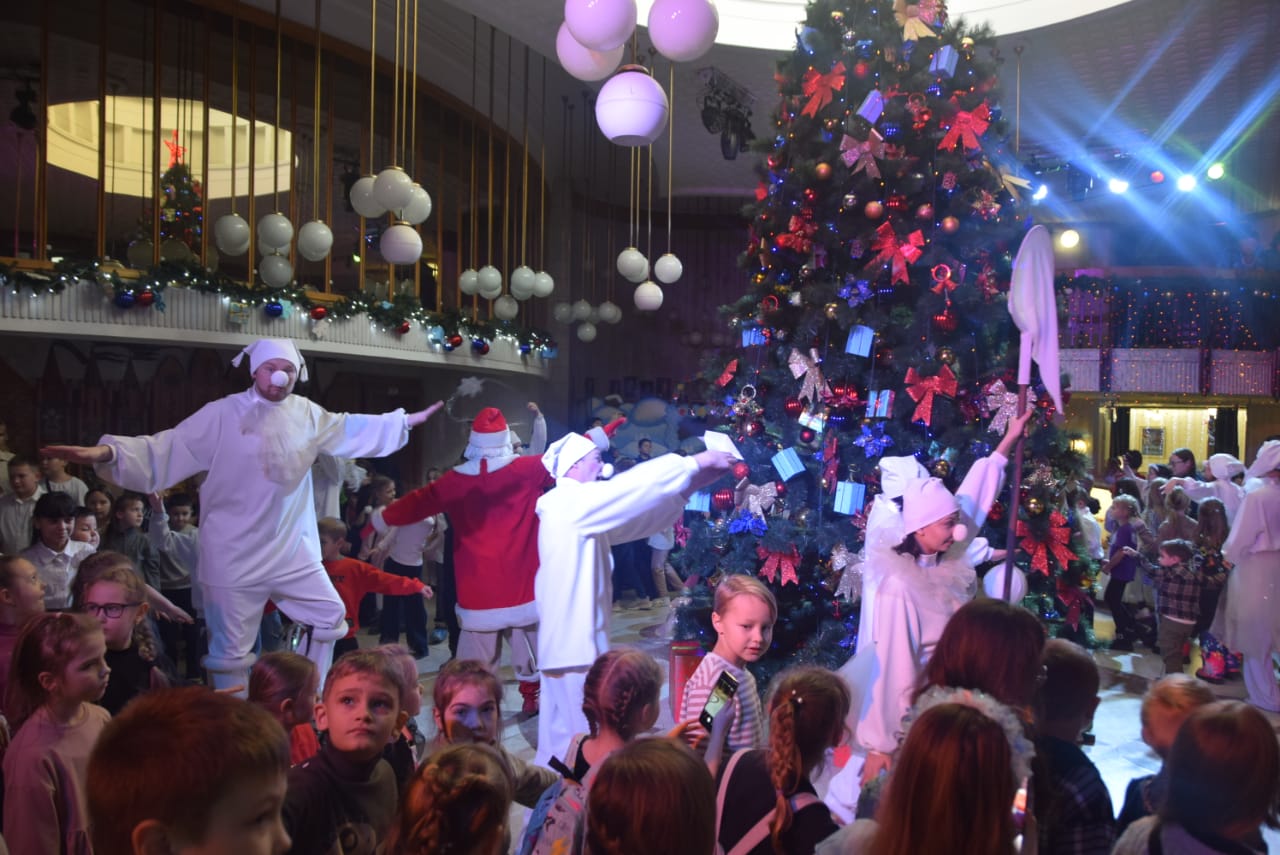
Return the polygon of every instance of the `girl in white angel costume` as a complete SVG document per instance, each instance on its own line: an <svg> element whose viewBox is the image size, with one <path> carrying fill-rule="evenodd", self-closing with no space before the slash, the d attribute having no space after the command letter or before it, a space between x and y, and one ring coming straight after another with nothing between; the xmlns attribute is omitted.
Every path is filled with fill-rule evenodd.
<svg viewBox="0 0 1280 855"><path fill-rule="evenodd" d="M891 500L877 499L867 524L863 599L857 653L839 671L850 685L854 700L849 719L853 752L845 767L832 778L825 800L834 815L846 823L852 820L862 785L890 767L917 680L950 616L977 593L975 563L994 557L984 540L973 538L1003 486L1008 455L1032 414L1009 419L1008 431L991 455L974 463L954 496L938 478L913 477L911 466L898 466L902 458L888 458L890 483L910 477L901 487L902 513L894 514Z"/></svg>

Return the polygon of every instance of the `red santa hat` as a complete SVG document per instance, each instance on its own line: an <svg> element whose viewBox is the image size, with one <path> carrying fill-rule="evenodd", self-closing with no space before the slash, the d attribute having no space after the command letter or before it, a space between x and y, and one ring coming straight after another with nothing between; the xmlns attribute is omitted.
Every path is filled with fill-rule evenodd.
<svg viewBox="0 0 1280 855"><path fill-rule="evenodd" d="M251 375L265 362L274 359L282 359L291 363L297 369L299 382L307 382L308 376L305 361L293 341L286 339L260 339L246 347L234 357L231 364L238 368L246 354L249 358Z"/></svg>
<svg viewBox="0 0 1280 855"><path fill-rule="evenodd" d="M608 451L610 447L610 441L620 427L628 420L624 417L618 417L607 424L591 428L584 435L589 439L602 451Z"/></svg>
<svg viewBox="0 0 1280 855"><path fill-rule="evenodd" d="M489 407L481 410L473 421L468 443L463 455L467 459L505 457L513 455L511 436L505 418L498 408Z"/></svg>

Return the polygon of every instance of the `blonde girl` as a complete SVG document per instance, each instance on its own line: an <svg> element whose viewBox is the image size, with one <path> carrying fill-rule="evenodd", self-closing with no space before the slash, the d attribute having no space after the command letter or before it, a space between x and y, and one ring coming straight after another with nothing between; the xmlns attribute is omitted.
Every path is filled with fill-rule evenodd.
<svg viewBox="0 0 1280 855"><path fill-rule="evenodd" d="M13 852L91 852L85 780L90 751L111 716L96 702L106 689L110 670L105 661L106 643L100 623L88 615L57 612L38 616L28 621L17 640L5 705L16 731L3 759L5 839Z"/></svg>
<svg viewBox="0 0 1280 855"><path fill-rule="evenodd" d="M777 616L777 602L771 590L756 577L743 574L725 575L716 589L711 622L717 634L715 646L703 659L685 686L679 716L681 722L690 722L687 731L697 736L705 731L696 722L722 673L727 672L737 681L737 689L732 701L726 743L729 751L760 747L763 743L763 714L755 679L745 666L759 660L769 649Z"/></svg>
<svg viewBox="0 0 1280 855"><path fill-rule="evenodd" d="M107 646L106 660L112 671L112 677L100 702L113 715L118 714L129 700L145 692L170 686L158 644L146 618L149 607L146 601L146 588L125 557L120 555L123 563L99 568L87 582L77 585L76 608L101 622Z"/></svg>

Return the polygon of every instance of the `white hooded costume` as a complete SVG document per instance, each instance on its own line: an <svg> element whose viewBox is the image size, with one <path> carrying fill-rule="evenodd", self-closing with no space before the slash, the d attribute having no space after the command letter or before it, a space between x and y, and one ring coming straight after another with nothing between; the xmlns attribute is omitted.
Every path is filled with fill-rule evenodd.
<svg viewBox="0 0 1280 855"><path fill-rule="evenodd" d="M103 436L98 442L112 448L113 459L96 467L100 475L129 489L145 493L155 492L202 472L208 473L199 490L201 514L199 581L209 633L209 654L204 661L218 688L247 684L247 672L254 660L251 652L266 601L273 600L294 622L309 629L306 646L323 679L332 658L332 641L346 633L344 607L321 564L310 467L320 452L337 457L387 456L406 445L409 429L403 409L382 415L332 414L304 397L291 394L279 402L267 401L253 387L209 403L175 427L147 437ZM291 341L262 339L246 348L232 361L235 366L248 354L251 374L268 359L285 359L297 367L299 380L307 380L306 364Z"/></svg>
<svg viewBox="0 0 1280 855"><path fill-rule="evenodd" d="M580 482L565 476L572 466L600 446L581 434L569 434L552 444L542 458L557 485L537 501L539 570L534 586L539 615L538 658L542 676L536 763L545 765L552 756L561 756L574 734L588 731L581 709L586 673L597 657L609 649L609 624L612 608L612 545L646 538L670 527L683 511L686 499L682 495L700 466L693 458L666 454L604 481Z"/></svg>
<svg viewBox="0 0 1280 855"><path fill-rule="evenodd" d="M1193 501L1200 502L1210 498L1217 498L1223 502L1229 524L1234 525L1237 514L1244 500L1245 492L1244 487L1234 482L1232 478L1245 472L1244 464L1232 455L1224 453L1218 453L1210 456L1206 462L1206 469L1213 475L1214 481L1202 481L1192 478L1179 477L1169 479L1169 484L1180 486Z"/></svg>

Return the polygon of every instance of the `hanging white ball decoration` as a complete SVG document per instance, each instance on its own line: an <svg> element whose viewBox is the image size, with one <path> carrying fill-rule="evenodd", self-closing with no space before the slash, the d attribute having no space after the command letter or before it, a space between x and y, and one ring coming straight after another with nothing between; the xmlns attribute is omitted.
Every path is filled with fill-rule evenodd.
<svg viewBox="0 0 1280 855"><path fill-rule="evenodd" d="M259 264L259 274L263 282L271 288L283 288L291 283L293 275L293 268L287 256L275 253L263 257Z"/></svg>
<svg viewBox="0 0 1280 855"><path fill-rule="evenodd" d="M645 256L635 247L627 247L619 255L617 261L617 270L627 280L634 283L642 282L649 275L649 263Z"/></svg>
<svg viewBox="0 0 1280 855"><path fill-rule="evenodd" d="M399 222L384 231L380 239L379 250L385 260L392 264L401 265L416 264L421 258L423 246L421 237L413 227L403 222Z"/></svg>
<svg viewBox="0 0 1280 855"><path fill-rule="evenodd" d="M400 218L411 224L419 224L425 221L430 215L433 209L433 205L430 195L415 181L411 186L411 193L409 201L400 212Z"/></svg>
<svg viewBox="0 0 1280 855"><path fill-rule="evenodd" d="M994 599L1003 599L1006 570L1005 564L1001 563L990 569L983 577L982 586L987 597ZM1009 602L1017 604L1027 595L1027 581L1025 573L1019 568L1014 567Z"/></svg>
<svg viewBox="0 0 1280 855"><path fill-rule="evenodd" d="M540 298L545 298L551 295L554 290L554 280L552 276L545 271L536 272L533 287L533 296Z"/></svg>
<svg viewBox="0 0 1280 855"><path fill-rule="evenodd" d="M553 320L562 325L570 323L573 319L573 309L572 305L566 302L558 302L553 306L552 313Z"/></svg>
<svg viewBox="0 0 1280 855"><path fill-rule="evenodd" d="M132 241L129 245L126 252L126 257L131 268L140 270L150 268L154 255L154 245L150 238L142 238Z"/></svg>
<svg viewBox="0 0 1280 855"><path fill-rule="evenodd" d="M502 291L503 278L501 272L492 265L486 265L478 271L478 292L481 297L488 299L493 299L499 296Z"/></svg>
<svg viewBox="0 0 1280 855"><path fill-rule="evenodd" d="M566 0L564 7L565 23L576 41L584 47L597 51L609 51L625 44L630 38L636 27L638 12L635 0Z"/></svg>
<svg viewBox="0 0 1280 855"><path fill-rule="evenodd" d="M515 298L509 295L502 295L495 300L493 308L494 315L498 318L505 321L513 320L519 314L519 304Z"/></svg>
<svg viewBox="0 0 1280 855"><path fill-rule="evenodd" d="M597 329L595 325L588 321L581 324L577 327L576 334L579 340L586 342L592 342L597 336Z"/></svg>
<svg viewBox="0 0 1280 855"><path fill-rule="evenodd" d="M611 301L607 300L597 308L597 312L601 321L611 324L617 324L622 318L622 311L620 307Z"/></svg>
<svg viewBox="0 0 1280 855"><path fill-rule="evenodd" d="M525 265L521 265L512 271L510 278L510 294L518 300L525 300L532 296L534 292L535 275L531 268Z"/></svg>
<svg viewBox="0 0 1280 855"><path fill-rule="evenodd" d="M672 284L679 280L683 271L683 266L680 260L673 253L666 253L658 258L654 265L654 274L657 280L664 284Z"/></svg>
<svg viewBox="0 0 1280 855"><path fill-rule="evenodd" d="M574 320L579 321L584 321L588 319L592 311L592 307L588 301L584 299L580 299L572 304L572 315Z"/></svg>
<svg viewBox="0 0 1280 855"><path fill-rule="evenodd" d="M361 216L367 218L377 217L386 213L388 209L380 203L374 195L375 177L371 175L360 177L353 185L349 193L349 200L354 210Z"/></svg>
<svg viewBox="0 0 1280 855"><path fill-rule="evenodd" d="M559 61L564 70L576 79L586 82L593 82L606 78L618 67L625 49L624 44L607 51L598 51L585 47L575 39L565 23L562 23L556 36L556 50Z"/></svg>
<svg viewBox="0 0 1280 855"><path fill-rule="evenodd" d="M634 301L636 308L642 311L655 311L661 307L663 300L662 288L652 281L645 281L638 286L634 293Z"/></svg>
<svg viewBox="0 0 1280 855"><path fill-rule="evenodd" d="M647 23L649 34L655 48L664 56L674 62L691 62L703 56L712 46L718 33L719 21L718 12L711 0L656 0L649 12Z"/></svg>
<svg viewBox="0 0 1280 855"><path fill-rule="evenodd" d="M236 256L245 252L249 247L251 232L248 224L237 212L220 216L214 226L215 244L220 251L230 256Z"/></svg>
<svg viewBox="0 0 1280 855"><path fill-rule="evenodd" d="M459 290L464 294L469 295L473 295L477 293L479 288L478 274L476 270L468 268L461 273L459 277Z"/></svg>
<svg viewBox="0 0 1280 855"><path fill-rule="evenodd" d="M407 207L412 197L413 180L400 166L391 166L382 170L374 181L373 194L379 205L389 211L397 211Z"/></svg>
<svg viewBox="0 0 1280 855"><path fill-rule="evenodd" d="M190 260L195 257L190 247L182 241L175 238L170 238L162 241L160 248L160 257L162 261L173 262L180 262Z"/></svg>
<svg viewBox="0 0 1280 855"><path fill-rule="evenodd" d="M317 262L323 260L330 252L333 242L333 235L331 229L323 222L319 220L312 220L303 225L299 231L297 244L299 254L308 261Z"/></svg>
<svg viewBox="0 0 1280 855"><path fill-rule="evenodd" d="M294 228L288 218L280 213L271 213L260 218L257 228L258 246L264 256L272 251L287 249L292 241L294 233Z"/></svg>
<svg viewBox="0 0 1280 855"><path fill-rule="evenodd" d="M627 65L603 85L597 97L595 112L598 125L605 136L617 145L634 147L649 145L655 141L665 126L668 118L668 103L666 94L661 86L643 66Z"/></svg>

